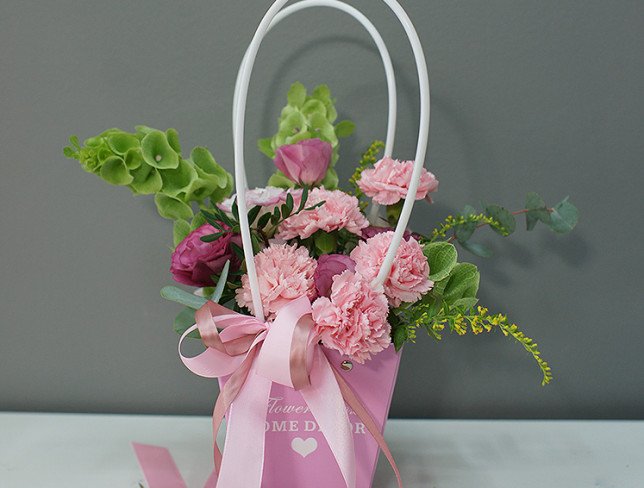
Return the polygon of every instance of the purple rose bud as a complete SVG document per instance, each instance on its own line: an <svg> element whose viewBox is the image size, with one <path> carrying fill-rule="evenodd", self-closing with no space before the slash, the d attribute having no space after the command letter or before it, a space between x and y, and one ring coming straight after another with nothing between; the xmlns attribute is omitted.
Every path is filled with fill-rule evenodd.
<svg viewBox="0 0 644 488"><path fill-rule="evenodd" d="M212 286L216 285L211 276L220 274L227 260L231 260L231 271L239 268L240 262L233 250L231 244L242 245L240 234L226 233L213 242L202 242L200 237L219 232L209 224L204 224L189 234L176 248L172 255L170 271L175 281L184 284L197 287Z"/></svg>
<svg viewBox="0 0 644 488"><path fill-rule="evenodd" d="M329 297L331 293L331 289L333 281L333 277L340 274L346 270L353 272L355 271L355 262L348 256L340 254L325 254L318 257L317 267L314 274L314 278L315 286L319 296Z"/></svg>
<svg viewBox="0 0 644 488"><path fill-rule="evenodd" d="M393 231L396 230L392 227L382 226L384 227L376 226L368 226L362 230L362 238L366 240L380 233ZM414 233L406 229L403 236L405 240L410 240L408 239L412 237L417 240L421 238L420 234Z"/></svg>
<svg viewBox="0 0 644 488"><path fill-rule="evenodd" d="M331 161L332 153L332 145L317 138L301 140L294 144L280 146L276 151L274 163L279 170L289 179L299 184L306 185L315 185L320 183L324 178Z"/></svg>

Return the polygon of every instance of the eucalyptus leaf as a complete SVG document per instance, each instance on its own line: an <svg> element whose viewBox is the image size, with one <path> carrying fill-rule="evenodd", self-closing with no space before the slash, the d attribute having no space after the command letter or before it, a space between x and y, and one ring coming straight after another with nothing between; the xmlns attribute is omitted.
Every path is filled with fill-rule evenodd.
<svg viewBox="0 0 644 488"><path fill-rule="evenodd" d="M186 307L175 317L173 327L174 331L179 335L183 335L184 332L191 327L196 324L195 316L195 312L193 309ZM200 339L199 329L195 329L185 337L191 338Z"/></svg>
<svg viewBox="0 0 644 488"><path fill-rule="evenodd" d="M526 209L531 210L542 209L546 209L545 203L542 197L538 193L534 192L528 192L526 196Z"/></svg>
<svg viewBox="0 0 644 488"><path fill-rule="evenodd" d="M473 254L480 257L487 258L493 256L493 252L486 246L482 244L469 241L460 243L462 247Z"/></svg>
<svg viewBox="0 0 644 488"><path fill-rule="evenodd" d="M467 223L460 224L456 226L454 232L458 242L462 244L468 241L476 229L476 222L465 222Z"/></svg>
<svg viewBox="0 0 644 488"><path fill-rule="evenodd" d="M206 298L198 296L183 290L175 286L167 286L162 288L160 292L162 297L165 299L179 303L192 309L197 310L203 306L207 302Z"/></svg>
<svg viewBox="0 0 644 488"><path fill-rule="evenodd" d="M513 233L516 227L516 221L514 215L502 206L496 205L488 205L485 209L486 215L494 220L498 224L491 226L492 230L503 236L507 236Z"/></svg>
<svg viewBox="0 0 644 488"><path fill-rule="evenodd" d="M554 232L563 234L572 231L578 222L578 209L569 201L567 196L565 199L556 205L550 215L550 227Z"/></svg>
<svg viewBox="0 0 644 488"><path fill-rule="evenodd" d="M215 303L219 303L219 302L224 291L229 271L230 267L230 262L231 261L227 260L223 267L216 285L215 289L211 298Z"/></svg>

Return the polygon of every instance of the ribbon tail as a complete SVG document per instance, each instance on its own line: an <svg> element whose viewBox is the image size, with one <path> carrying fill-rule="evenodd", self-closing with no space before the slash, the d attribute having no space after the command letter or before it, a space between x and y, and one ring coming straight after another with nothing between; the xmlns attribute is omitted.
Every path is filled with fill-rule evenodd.
<svg viewBox="0 0 644 488"><path fill-rule="evenodd" d="M155 446L136 443L131 443L147 484L149 488L186 488L186 485L172 457L166 448Z"/></svg>
<svg viewBox="0 0 644 488"><path fill-rule="evenodd" d="M257 374L255 365L253 365L241 390L229 408L225 446L217 488L260 487L261 483L263 468L265 444L265 425L272 382L268 379Z"/></svg>
<svg viewBox="0 0 644 488"><path fill-rule="evenodd" d="M336 369L329 365L333 372L340 390L344 399L351 409L355 412L372 436L387 459L395 474L399 488L403 488L401 476L398 468L391 452L382 434L381 429L373 418L370 413L357 396L342 376Z"/></svg>
<svg viewBox="0 0 644 488"><path fill-rule="evenodd" d="M317 422L336 460L348 488L356 488L356 463L352 431L345 403L339 386L334 377L333 369L325 356L317 346L314 353L313 364L310 375L311 385L300 391L310 410Z"/></svg>

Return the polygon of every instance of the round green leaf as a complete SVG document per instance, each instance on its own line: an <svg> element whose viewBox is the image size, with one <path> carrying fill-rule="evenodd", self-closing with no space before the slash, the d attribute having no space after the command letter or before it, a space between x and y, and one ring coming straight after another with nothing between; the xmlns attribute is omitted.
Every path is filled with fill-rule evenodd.
<svg viewBox="0 0 644 488"><path fill-rule="evenodd" d="M429 278L433 281L440 281L448 277L451 271L457 263L457 250L451 243L445 242L435 242L424 245L424 253L427 258L429 264L430 270Z"/></svg>
<svg viewBox="0 0 644 488"><path fill-rule="evenodd" d="M335 127L335 133L338 138L342 138L350 136L354 132L355 128L355 123L349 120L343 120L338 123Z"/></svg>
<svg viewBox="0 0 644 488"><path fill-rule="evenodd" d="M494 220L497 225L491 225L491 227L494 231L503 236L507 236L513 233L516 227L516 221L514 215L506 209L498 205L488 205L485 210L486 215Z"/></svg>
<svg viewBox="0 0 644 488"><path fill-rule="evenodd" d="M446 302L451 304L456 300L466 297L475 297L479 287L480 275L476 266L470 263L458 263L451 271L450 276L443 292L443 298Z"/></svg>
<svg viewBox="0 0 644 488"><path fill-rule="evenodd" d="M107 142L110 148L116 153L120 155L126 154L130 149L139 147L140 143L138 139L134 136L130 134L124 132L120 132L109 136L107 139Z"/></svg>
<svg viewBox="0 0 644 488"><path fill-rule="evenodd" d="M190 220L193 218L193 213L191 207L178 199L168 195L157 193L154 199L158 212L162 217L173 220L181 219Z"/></svg>
<svg viewBox="0 0 644 488"><path fill-rule="evenodd" d="M123 159L119 157L113 156L104 161L100 171L100 176L109 183L115 185L127 185L131 183L133 179L128 170Z"/></svg>
<svg viewBox="0 0 644 488"><path fill-rule="evenodd" d="M578 222L578 211L576 207L568 201L568 196L564 200L556 205L550 215L550 221L549 226L554 232L563 234L572 231Z"/></svg>
<svg viewBox="0 0 644 488"><path fill-rule="evenodd" d="M179 158L177 154L170 145L164 133L157 130L153 130L146 135L141 142L142 155L146 163L153 167L160 169L173 169L179 167Z"/></svg>

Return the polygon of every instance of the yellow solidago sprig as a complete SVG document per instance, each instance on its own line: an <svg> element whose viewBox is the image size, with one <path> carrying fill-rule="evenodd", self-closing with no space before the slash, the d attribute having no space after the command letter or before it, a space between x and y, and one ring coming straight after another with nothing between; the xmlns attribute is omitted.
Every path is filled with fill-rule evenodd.
<svg viewBox="0 0 644 488"><path fill-rule="evenodd" d="M532 356L537 363L543 375L542 385L548 384L552 379L551 367L543 360L535 342L520 331L517 325L509 321L506 315L499 313L491 315L488 309L479 305L477 296L480 280L480 274L476 266L470 263L458 262L458 254L453 244L445 241L424 243L424 252L430 267L430 278L434 283L434 287L419 302L404 304L390 312L389 321L392 327L392 340L397 350L406 342L415 342L418 329L422 328L437 341L442 340L442 335L445 329L460 336L470 332L476 335L498 329L507 337L511 337L521 344Z"/></svg>

